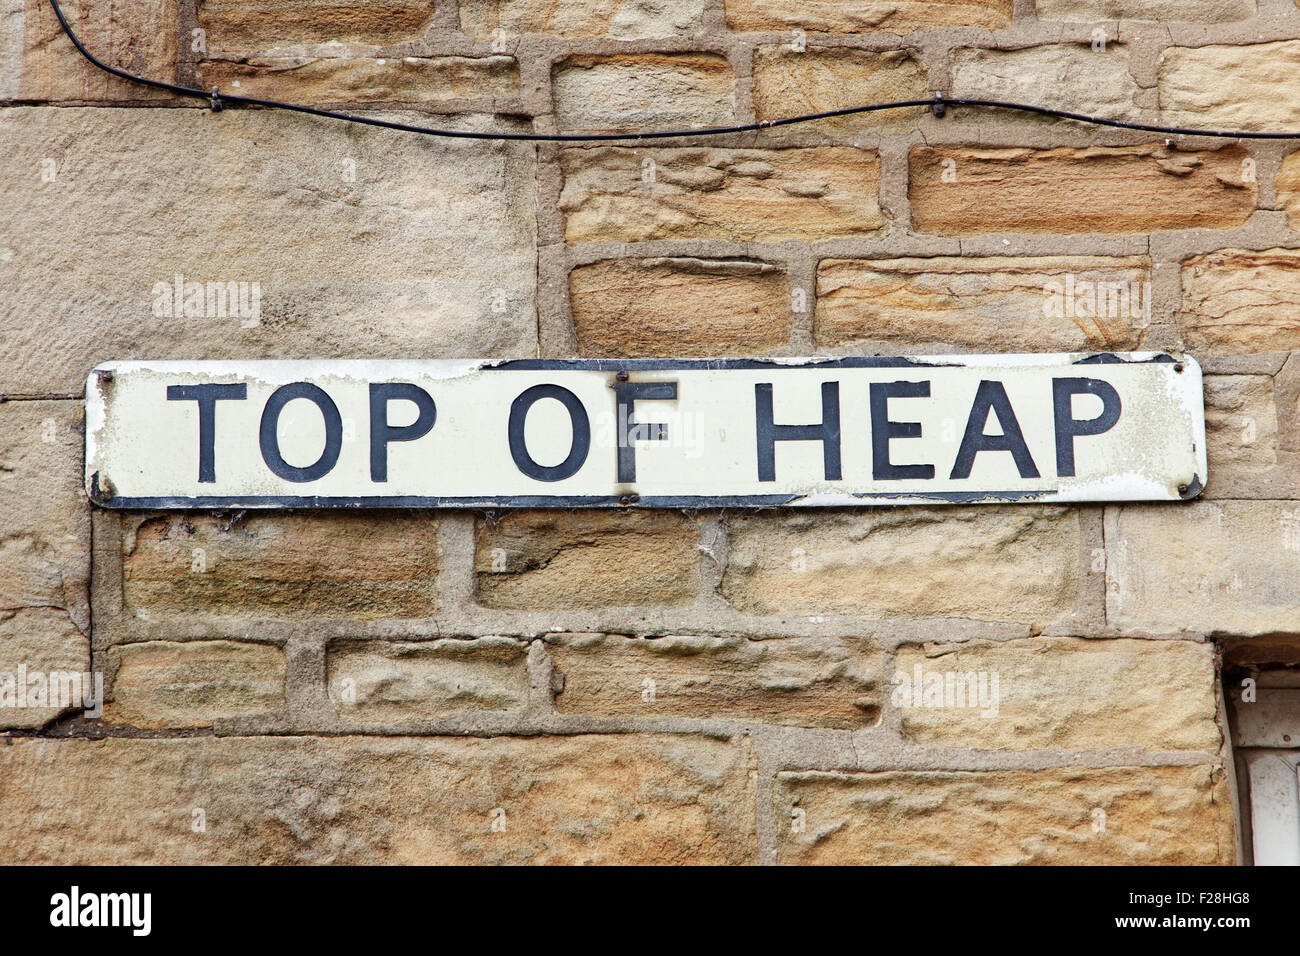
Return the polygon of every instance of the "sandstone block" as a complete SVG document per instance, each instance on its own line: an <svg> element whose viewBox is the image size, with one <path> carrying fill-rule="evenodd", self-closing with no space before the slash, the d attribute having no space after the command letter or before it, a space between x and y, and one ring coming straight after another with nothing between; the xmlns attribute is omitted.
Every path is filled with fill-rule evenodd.
<svg viewBox="0 0 1300 956"><path fill-rule="evenodd" d="M1230 249L1191 257L1182 263L1182 304L1176 319L1184 339L1191 348L1220 352L1249 352L1300 348L1300 294L1296 284L1300 276L1300 250L1276 249L1261 251Z"/></svg>
<svg viewBox="0 0 1300 956"><path fill-rule="evenodd" d="M127 613L146 620L182 619L199 616L299 619L330 618L368 619L426 617L438 607L436 582L439 554L436 519L417 512L393 514L374 512L363 514L329 512L309 514L248 514L238 519L206 515L151 518L125 539L123 546L123 592Z"/></svg>
<svg viewBox="0 0 1300 956"><path fill-rule="evenodd" d="M90 640L73 623L66 612L55 608L38 607L0 612L0 729L36 729L63 715L74 715L93 708L87 697L100 693L91 675L89 682L84 675L90 674Z"/></svg>
<svg viewBox="0 0 1300 956"><path fill-rule="evenodd" d="M851 512L819 512L816 516L767 514L728 516L730 559L722 585L723 596L739 609L756 614L829 614L889 618L963 617L997 621L1048 622L1062 618L1073 607L1079 572L1080 533L1077 513L1066 509L1018 506L1006 507L880 509Z"/></svg>
<svg viewBox="0 0 1300 956"><path fill-rule="evenodd" d="M879 204L880 166L878 154L850 147L833 147L772 150L704 148L640 149L601 147L563 150L560 157L565 180L559 208L566 214L566 237L569 242L629 242L665 239L716 239L763 242L877 235L887 226Z"/></svg>
<svg viewBox="0 0 1300 956"><path fill-rule="evenodd" d="M556 124L563 130L623 130L672 129L734 124L734 75L730 64L725 57L706 53L641 53L618 56L575 56L557 64L552 74Z"/></svg>
<svg viewBox="0 0 1300 956"><path fill-rule="evenodd" d="M0 144L8 158L0 172L7 213L0 225L0 266L8 293L0 303L0 350L14 358L0 370L0 393L79 394L88 371L100 361L130 359L511 357L536 355L536 237L532 150L526 146L445 141L265 111L14 107L0 114ZM235 286L240 303L175 312L176 282ZM55 181L40 181L44 158L55 163Z"/></svg>
<svg viewBox="0 0 1300 956"><path fill-rule="evenodd" d="M1300 66L1300 40L1242 45L1212 45L1200 47L1168 49L1162 54L1158 70L1159 100L1162 124L1187 127L1211 127L1242 130L1293 129L1300 121L1300 107L1292 94L1295 72Z"/></svg>
<svg viewBox="0 0 1300 956"><path fill-rule="evenodd" d="M784 46L762 46L754 52L752 101L758 121L809 113L824 112L868 103L925 98L929 96L927 73L917 57L909 51L878 52L838 47L793 51ZM920 107L916 111L902 110L877 112L817 121L818 131L846 133L865 128L905 128L913 125L920 114Z"/></svg>
<svg viewBox="0 0 1300 956"><path fill-rule="evenodd" d="M678 605L691 602L699 591L698 532L693 522L676 511L638 511L629 513L524 511L510 513L493 523L482 521L478 525L475 564L478 600L487 607L532 609L653 604Z"/></svg>
<svg viewBox="0 0 1300 956"><path fill-rule="evenodd" d="M910 193L914 229L950 236L1005 232L1040 233L1137 233L1186 228L1223 228L1246 223L1256 205L1256 183L1242 175L1246 152L1236 145L1215 151L1175 152L1156 144L1129 147L952 149L916 148L910 154Z"/></svg>
<svg viewBox="0 0 1300 956"><path fill-rule="evenodd" d="M727 24L732 31L782 31L800 29L808 32L859 33L879 32L905 35L919 29L966 26L994 29L1009 25L1013 10L1012 0L841 0L823 0L794 4L773 0L725 0Z"/></svg>
<svg viewBox="0 0 1300 956"><path fill-rule="evenodd" d="M198 66L202 85L248 96L310 104L345 103L421 103L460 99L494 99L518 95L518 74L514 59L506 56L478 57L461 56L369 58L331 57L281 57L253 56L235 60L209 59Z"/></svg>
<svg viewBox="0 0 1300 956"><path fill-rule="evenodd" d="M1221 740L1216 718L1214 646L1206 643L1117 639L1031 638L999 642L905 645L896 653L894 685L885 689L899 706L903 735L920 743L998 750L1145 748L1151 751L1188 750L1217 754ZM973 694L960 700L946 692L950 673L991 691L978 701ZM935 673L945 682L943 698L931 693Z"/></svg>
<svg viewBox="0 0 1300 956"><path fill-rule="evenodd" d="M84 425L80 403L73 401L13 401L0 404L0 553L0 611L32 607L62 608L78 628L88 634L90 626L89 594L90 576L90 509L82 488Z"/></svg>
<svg viewBox="0 0 1300 956"><path fill-rule="evenodd" d="M854 729L875 724L880 712L880 655L871 641L851 638L797 638L758 640L735 637L669 635L650 639L613 634L554 634L547 637L548 649L565 684L555 701L559 712L610 717L675 717L742 720L784 725Z"/></svg>
<svg viewBox="0 0 1300 956"><path fill-rule="evenodd" d="M199 25L206 31L208 51L259 50L302 44L340 43L385 46L420 39L432 24L435 14L435 0L289 0L285 2L268 2L264 0L203 0L198 5Z"/></svg>
<svg viewBox="0 0 1300 956"><path fill-rule="evenodd" d="M754 260L659 259L607 260L573 269L569 275L571 308L581 355L604 357L645 356L698 356L759 354L788 345L793 323L789 282L783 269Z"/></svg>
<svg viewBox="0 0 1300 956"><path fill-rule="evenodd" d="M691 736L594 736L529 738L223 738L24 740L0 749L0 851L15 864L217 863L238 864L339 863L737 864L754 862L754 758L746 737L723 740Z"/></svg>
<svg viewBox="0 0 1300 956"><path fill-rule="evenodd" d="M1278 418L1272 378L1260 375L1215 375L1204 378L1204 391L1207 449L1211 484L1215 479L1215 469L1221 467L1253 472L1263 472L1277 464Z"/></svg>
<svg viewBox="0 0 1300 956"><path fill-rule="evenodd" d="M1169 508L1156 505L1137 505L1106 509L1108 620L1111 625L1127 631L1174 632L1185 630L1246 635L1296 631L1296 610L1300 605L1300 504L1288 501L1202 501Z"/></svg>
<svg viewBox="0 0 1300 956"><path fill-rule="evenodd" d="M829 773L782 773L777 776L774 797L782 863L976 865L1037 864L1100 864L1231 865L1235 859L1232 810L1221 770L1210 766L1184 767L1067 768L1033 771ZM792 833L794 819L803 819L803 830Z"/></svg>
<svg viewBox="0 0 1300 956"><path fill-rule="evenodd" d="M1274 183L1277 200L1285 211L1288 226L1292 229L1300 228L1300 152L1294 152L1284 156Z"/></svg>
<svg viewBox="0 0 1300 956"><path fill-rule="evenodd" d="M1220 23L1249 19L1255 15L1256 7L1253 0L1035 0L1038 18L1044 21L1068 21L1092 23L1105 20L1130 20L1160 22L1189 22Z"/></svg>
<svg viewBox="0 0 1300 956"><path fill-rule="evenodd" d="M154 101L169 99L170 94L112 76L89 63L76 49L62 29L48 0L0 0L0 99L61 102ZM144 77L173 83L177 82L179 16L176 0L62 0L60 7L77 37L92 54L107 64Z"/></svg>
<svg viewBox="0 0 1300 956"><path fill-rule="evenodd" d="M151 642L128 644L110 648L109 655L118 668L113 684L114 701L106 709L106 720L141 727L209 727L215 720L275 710L284 704L286 661L282 650L272 645L206 640L179 643Z"/></svg>
<svg viewBox="0 0 1300 956"><path fill-rule="evenodd" d="M703 27L705 0L534 0L461 0L459 7L461 30L480 40L490 39L498 29L508 36L533 33L569 38L605 37L613 39L638 39L683 36L698 33Z"/></svg>
<svg viewBox="0 0 1300 956"><path fill-rule="evenodd" d="M1065 110L1110 118L1134 120L1140 118L1134 100L1140 89L1130 71L1128 48L1119 44L1109 44L1101 51L1085 43L1052 45L1014 50L960 49L952 52L952 96L1048 105Z"/></svg>
<svg viewBox="0 0 1300 956"><path fill-rule="evenodd" d="M1066 257L939 257L873 260L824 259L818 267L814 341L827 347L859 341L913 348L936 346L982 351L1023 351L1030 342L1039 350L1135 349L1150 318L1150 262L1144 258Z"/></svg>
<svg viewBox="0 0 1300 956"><path fill-rule="evenodd" d="M519 710L527 704L529 684L526 642L504 637L487 637L471 639L446 639L421 642L355 641L334 642L329 649L329 695L343 717L366 721L397 721L437 717L459 712Z"/></svg>

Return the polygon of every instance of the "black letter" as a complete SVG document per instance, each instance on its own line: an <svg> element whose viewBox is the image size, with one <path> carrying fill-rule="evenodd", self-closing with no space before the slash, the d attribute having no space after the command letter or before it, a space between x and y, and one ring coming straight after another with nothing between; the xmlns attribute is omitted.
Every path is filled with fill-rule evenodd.
<svg viewBox="0 0 1300 956"><path fill-rule="evenodd" d="M265 406L260 423L259 440L262 457L269 468L280 478L297 483L313 481L323 477L333 469L341 452L342 436L342 421L335 402L320 387L306 382L298 382L282 386L272 393ZM321 412L325 424L326 440L320 458L310 466L300 467L289 465L281 456L278 440L278 421L284 405L297 398L305 398L317 405Z"/></svg>
<svg viewBox="0 0 1300 956"><path fill-rule="evenodd" d="M193 385L171 385L166 387L166 396L168 401L183 401L192 400L198 402L199 422L199 483L210 483L215 481L214 449L215 443L215 403L219 400L245 400L247 396L247 384L197 384Z"/></svg>
<svg viewBox="0 0 1300 956"><path fill-rule="evenodd" d="M636 480L635 441L661 441L667 438L667 426L662 423L638 423L632 419L635 403L638 399L651 400L672 400L677 398L677 382L621 382L613 385L616 397L616 410L618 425L617 482L632 482Z"/></svg>
<svg viewBox="0 0 1300 956"><path fill-rule="evenodd" d="M590 423L584 407L576 395L567 389L553 384L543 384L529 387L512 402L508 423L508 441L512 458L521 472L536 480L550 482L562 480L575 474L584 464L590 449ZM560 401L568 410L572 425L572 439L570 453L564 461L554 466L542 466L536 463L528 451L525 440L525 424L527 415L534 403L546 397Z"/></svg>
<svg viewBox="0 0 1300 956"><path fill-rule="evenodd" d="M412 441L422 437L430 431L436 421L436 408L433 399L425 390L411 383L393 383L377 384L372 383L369 388L370 398L370 467L372 482L387 482L387 444L394 441ZM417 418L412 424L398 427L389 426L387 418L387 403L394 399L406 399L417 405Z"/></svg>
<svg viewBox="0 0 1300 956"><path fill-rule="evenodd" d="M1039 474L1026 443L1004 387L999 381L980 381L971 409L967 425L950 478L969 478L975 455L981 451L1011 451L1021 478L1037 478ZM990 410L995 411L1004 434L995 436L983 434Z"/></svg>
<svg viewBox="0 0 1300 956"><path fill-rule="evenodd" d="M1086 378L1053 378L1053 394L1056 448L1057 473L1059 477L1076 476L1073 438L1080 435L1089 436L1103 433L1115 425L1121 413L1121 399L1114 387L1106 381ZM1103 409L1095 419L1079 420L1072 418L1072 397L1076 394L1093 394L1102 399Z"/></svg>
<svg viewBox="0 0 1300 956"><path fill-rule="evenodd" d="M838 382L826 382L821 384L822 410L822 422L806 425L774 425L772 383L755 383L758 474L759 481L775 481L775 441L803 441L814 440L823 442L824 470L825 480L841 480L840 423L838 392Z"/></svg>
<svg viewBox="0 0 1300 956"><path fill-rule="evenodd" d="M870 384L870 400L873 478L877 480L930 479L934 477L935 469L933 465L893 465L889 458L889 441L893 438L913 438L922 436L922 425L916 422L893 422L888 419L888 400L892 397L930 397L932 384L928 381L912 382L901 381Z"/></svg>

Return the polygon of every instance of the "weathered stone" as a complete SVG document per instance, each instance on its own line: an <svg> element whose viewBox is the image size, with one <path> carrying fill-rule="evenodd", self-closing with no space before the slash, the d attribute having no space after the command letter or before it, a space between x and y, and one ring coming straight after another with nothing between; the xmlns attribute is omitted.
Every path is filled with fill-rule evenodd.
<svg viewBox="0 0 1300 956"><path fill-rule="evenodd" d="M90 673L90 640L73 623L66 612L55 608L40 607L10 611L0 610L0 730L16 728L38 728L63 714L84 711L94 706L85 695L97 693L92 679L88 684L82 675ZM51 682L51 672L59 672L61 676ZM76 675L75 683L69 683L66 675Z"/></svg>
<svg viewBox="0 0 1300 956"><path fill-rule="evenodd" d="M1261 251L1230 249L1187 258L1182 265L1182 305L1176 319L1184 340L1190 348L1228 352L1300 349L1300 250L1276 249Z"/></svg>
<svg viewBox="0 0 1300 956"><path fill-rule="evenodd" d="M1077 513L1066 509L1025 506L944 507L821 512L814 516L770 514L728 516L730 556L721 593L737 608L760 615L797 613L909 618L954 617L1047 624L1069 613L1074 603L1079 571L1080 532Z"/></svg>
<svg viewBox="0 0 1300 956"><path fill-rule="evenodd" d="M352 43L384 46L420 39L435 20L435 0L289 0L202 0L198 7L200 27L205 30L208 51L221 51L269 49L294 44Z"/></svg>
<svg viewBox="0 0 1300 956"><path fill-rule="evenodd" d="M1282 162L1274 183L1277 200L1285 211L1288 226L1292 229L1300 229L1300 152L1293 152L1283 157Z"/></svg>
<svg viewBox="0 0 1300 956"><path fill-rule="evenodd" d="M1006 864L1097 864L1232 865L1235 860L1233 814L1222 770L1212 766L1168 767L1067 768L1039 770L877 772L873 773L778 773L773 791L781 863L977 865Z"/></svg>
<svg viewBox="0 0 1300 956"><path fill-rule="evenodd" d="M950 26L966 26L993 29L1010 25L1013 6L1012 0L819 0L815 3L792 4L783 0L725 0L726 22L733 31L782 31L799 29L811 32L846 33L888 33L904 35L919 29Z"/></svg>
<svg viewBox="0 0 1300 956"><path fill-rule="evenodd" d="M880 710L881 659L878 648L866 639L802 638L751 640L741 637L683 636L637 638L614 634L551 634L546 639L558 673L564 675L563 691L555 700L559 712L608 717L674 717L742 720L784 725L853 729L876 724Z"/></svg>
<svg viewBox="0 0 1300 956"><path fill-rule="evenodd" d="M24 38L25 0L0 0L0 101L15 98L19 95L22 74Z"/></svg>
<svg viewBox="0 0 1300 956"><path fill-rule="evenodd" d="M7 158L0 172L7 213L0 223L0 351L11 358L0 370L0 393L79 393L89 369L104 359L155 359L520 356L536 354L536 251L532 149L515 145L444 141L276 112L16 107L0 111L0 144ZM187 282L246 283L248 314L171 316L175 276ZM40 182L41 159L54 159L57 181ZM260 290L260 307L252 310L254 290Z"/></svg>
<svg viewBox="0 0 1300 956"><path fill-rule="evenodd" d="M1201 501L1172 508L1155 505L1134 505L1106 509L1108 620L1111 626L1130 632L1171 633L1185 630L1243 635L1296 631L1300 594L1300 503L1288 501Z"/></svg>
<svg viewBox="0 0 1300 956"><path fill-rule="evenodd" d="M1170 48L1161 55L1158 71L1160 122L1167 125L1251 130L1272 129L1294 129L1300 122L1300 105L1294 98L1294 78L1300 66L1300 40L1238 46L1214 45L1191 48Z"/></svg>
<svg viewBox="0 0 1300 956"><path fill-rule="evenodd" d="M534 609L688 603L698 594L699 582L698 532L693 522L680 513L667 511L640 511L624 513L540 511L510 513L495 522L479 521L475 562L478 600L487 607Z"/></svg>
<svg viewBox="0 0 1300 956"><path fill-rule="evenodd" d="M1042 233L1136 233L1185 228L1219 228L1241 225L1252 215L1256 202L1256 183L1241 176L1247 152L1239 146L1199 152L1176 152L1156 144L1126 147L947 149L920 147L910 153L910 196L915 230L952 236L1005 232Z"/></svg>
<svg viewBox="0 0 1300 956"><path fill-rule="evenodd" d="M571 243L606 241L627 242L666 239L719 239L768 242L877 235L887 226L879 204L880 164L878 153L846 147L767 150L704 148L662 149L599 148L565 149L560 156L565 179L559 207L566 213L566 239Z"/></svg>
<svg viewBox="0 0 1300 956"><path fill-rule="evenodd" d="M460 99L487 99L507 97L518 94L518 74L514 59L506 56L472 58L463 56L370 58L324 57L256 57L239 60L206 60L198 67L202 84L243 95L305 103L357 102L416 103Z"/></svg>
<svg viewBox="0 0 1300 956"><path fill-rule="evenodd" d="M1134 100L1140 89L1130 71L1128 48L1118 44L1107 45L1104 50L1094 50L1088 43L1040 46L1017 50L960 49L952 51L952 96L1048 105L1060 109L1117 119L1138 119L1138 112ZM1050 102L1044 99L1044 92L1050 90Z"/></svg>
<svg viewBox="0 0 1300 956"><path fill-rule="evenodd" d="M0 750L0 852L10 862L30 864L224 863L228 864L355 863L740 864L754 862L754 759L747 738L631 735L484 739L406 738L223 738L22 740Z"/></svg>
<svg viewBox="0 0 1300 956"><path fill-rule="evenodd" d="M236 617L308 619L329 617L359 619L425 617L435 612L438 603L435 579L439 561L436 518L420 513L332 513L302 514L248 514L233 519L203 515L151 518L123 542L123 593L127 612L146 620L186 618L199 614Z"/></svg>
<svg viewBox="0 0 1300 956"><path fill-rule="evenodd" d="M617 56L574 56L556 65L552 74L556 124L564 130L638 130L721 125L734 123L734 75L728 59L713 53L642 53Z"/></svg>
<svg viewBox="0 0 1300 956"><path fill-rule="evenodd" d="M0 99L73 102L162 100L170 94L114 77L85 60L64 33L48 0L0 0ZM176 0L61 0L60 6L73 31L91 53L109 65L149 78L173 83L177 81L178 10Z"/></svg>
<svg viewBox="0 0 1300 956"><path fill-rule="evenodd" d="M571 307L581 355L618 357L629 356L759 354L788 344L793 324L788 278L781 268L753 260L634 259L602 261L572 270L569 277Z"/></svg>
<svg viewBox="0 0 1300 956"><path fill-rule="evenodd" d="M754 52L752 96L756 119L760 121L808 113L828 111L870 103L929 97L926 71L918 58L909 51L876 52L844 47L810 48L798 53L783 46L761 46ZM901 128L914 125L922 109L883 111L818 121L817 130L824 132L849 132L867 127Z"/></svg>
<svg viewBox="0 0 1300 956"><path fill-rule="evenodd" d="M1151 751L1188 750L1217 754L1222 740L1216 719L1214 646L1207 643L1118 639L1032 638L997 642L939 643L901 647L896 653L894 683L886 688L899 710L903 735L915 741L954 747L999 750L1145 748ZM978 686L989 689L985 707L974 693L956 694L958 675L967 687ZM944 681L943 697L932 695L936 678ZM952 673L953 694L946 691Z"/></svg>
<svg viewBox="0 0 1300 956"><path fill-rule="evenodd" d="M498 30L509 36L527 33L545 34L569 39L595 37L618 39L662 38L695 34L702 29L705 0L461 0L458 6L462 31L480 40L491 39Z"/></svg>
<svg viewBox="0 0 1300 956"><path fill-rule="evenodd" d="M814 339L820 347L865 341L905 347L949 346L982 351L1024 351L1028 342L1040 350L1132 349L1140 345L1142 330L1151 320L1150 263L1146 258L1066 257L938 257L876 260L821 260L818 271Z"/></svg>
<svg viewBox="0 0 1300 956"><path fill-rule="evenodd" d="M80 403L72 401L12 401L0 405L0 522L0 611L28 607L64 608L78 628L89 634L90 530L89 505L82 490L83 418Z"/></svg>
<svg viewBox="0 0 1300 956"><path fill-rule="evenodd" d="M397 721L444 716L451 713L518 710L527 704L529 685L526 642L504 637L486 637L474 639L446 639L423 642L349 641L331 643L328 658L330 696L341 715L363 721Z"/></svg>
<svg viewBox="0 0 1300 956"><path fill-rule="evenodd" d="M1044 20L1094 23L1105 20L1128 20L1162 22L1227 22L1249 19L1255 15L1256 7L1254 0L1035 0L1038 18Z"/></svg>
<svg viewBox="0 0 1300 956"><path fill-rule="evenodd" d="M115 700L106 707L105 720L148 728L208 726L220 719L275 710L284 704L286 668L283 650L273 645L206 640L180 643L152 642L130 644L109 648L109 655L118 669L111 688Z"/></svg>
<svg viewBox="0 0 1300 956"><path fill-rule="evenodd" d="M1223 467L1256 472L1264 471L1277 464L1278 421L1272 378L1261 375L1212 375L1204 378L1204 396L1207 448L1210 482L1214 482L1216 469Z"/></svg>

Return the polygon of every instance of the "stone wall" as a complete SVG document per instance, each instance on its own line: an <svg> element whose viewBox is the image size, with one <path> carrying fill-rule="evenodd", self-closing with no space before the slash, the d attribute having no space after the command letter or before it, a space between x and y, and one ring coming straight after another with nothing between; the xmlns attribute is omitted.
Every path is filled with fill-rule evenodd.
<svg viewBox="0 0 1300 956"><path fill-rule="evenodd" d="M560 146L435 139L280 112L207 108L97 73L61 34L46 0L0 0L0 671L102 671L109 699L99 719L45 705L0 710L0 848L9 862L819 862L1232 863L1240 858L1234 779L1218 676L1219 642L1300 635L1300 154L1295 143L1156 136L985 110L905 110L702 140ZM81 490L84 376L110 359L775 355L1087 350L1189 349L1204 366L1211 478L1199 502L1172 505L955 507L810 511L124 514L92 511ZM579 132L729 124L942 92L1026 101L1152 123L1300 129L1300 10L1292 0L319 0L65 0L70 21L97 56L160 79L455 128ZM158 316L154 286L185 280L259 283L257 318ZM972 673L998 680L998 707L916 705L912 678ZM1088 299L1105 282L1132 294Z"/></svg>

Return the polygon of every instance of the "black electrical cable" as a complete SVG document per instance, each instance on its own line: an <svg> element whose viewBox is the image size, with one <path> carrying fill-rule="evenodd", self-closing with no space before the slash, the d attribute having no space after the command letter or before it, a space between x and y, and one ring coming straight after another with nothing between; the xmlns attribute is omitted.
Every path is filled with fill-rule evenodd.
<svg viewBox="0 0 1300 956"><path fill-rule="evenodd" d="M914 99L870 104L732 126L628 133L552 133L454 130L413 125L279 101L202 90L139 76L104 63L86 49L67 22L57 0L49 0L62 29L82 56L99 69L123 79L183 96L208 100L212 109L219 110L228 104L267 107L395 130L449 138L508 141L567 142L635 141L744 133L837 117L895 109L923 107L932 109L936 116L942 116L949 106L966 106L1007 110L1075 121L1091 125L1163 134L1241 139L1276 140L1300 139L1300 132L1235 131L1162 126L1097 117L1058 109L1005 101L960 97L947 97L937 93L931 99Z"/></svg>

